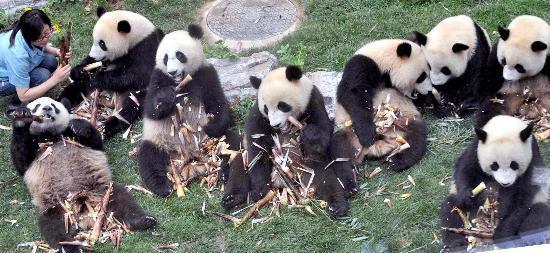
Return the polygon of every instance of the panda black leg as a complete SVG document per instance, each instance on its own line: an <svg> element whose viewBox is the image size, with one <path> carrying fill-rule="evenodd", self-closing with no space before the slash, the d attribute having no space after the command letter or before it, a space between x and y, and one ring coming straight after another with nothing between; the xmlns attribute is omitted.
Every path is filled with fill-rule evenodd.
<svg viewBox="0 0 550 253"><path fill-rule="evenodd" d="M253 166L248 169L248 174L250 186L250 198L252 202L256 202L265 196L271 187L271 175L272 167L271 169L272 164L268 160L268 158L260 158ZM249 161L255 158L251 157L253 158L249 158Z"/></svg>
<svg viewBox="0 0 550 253"><path fill-rule="evenodd" d="M58 248L60 252L66 252L77 253L84 252L81 246L77 246L67 245L63 246L59 245L59 242L66 241L73 241L74 236L78 233L73 226L69 226L69 230L66 234L64 219L64 210L59 206L54 206L44 211L40 216L38 220L38 224L39 230L42 235L48 244L53 248Z"/></svg>
<svg viewBox="0 0 550 253"><path fill-rule="evenodd" d="M325 169L326 164L317 165L311 167L315 168L315 176L313 180L313 184L315 189L315 193L323 200L327 202L327 211L331 216L340 217L347 215L350 208L349 202L347 200L345 191L341 184L338 182L333 165Z"/></svg>
<svg viewBox="0 0 550 253"><path fill-rule="evenodd" d="M152 143L148 141L144 141L142 144L138 153L138 159L140 167L140 175L146 187L160 197L167 197L171 193L172 189L171 185L166 175L167 169L170 165L170 157L168 153L160 149Z"/></svg>
<svg viewBox="0 0 550 253"><path fill-rule="evenodd" d="M550 205L543 203L538 203L533 205L530 209L528 216L523 220L520 226L519 231L521 233L525 233L534 232L538 230L550 228Z"/></svg>
<svg viewBox="0 0 550 253"><path fill-rule="evenodd" d="M66 133L69 137L73 137L81 144L89 147L96 150L103 150L103 141L101 135L93 125L89 122L83 119L72 119L69 123L69 127Z"/></svg>
<svg viewBox="0 0 550 253"><path fill-rule="evenodd" d="M114 216L118 219L127 223L132 230L143 230L154 227L158 224L157 220L155 218L144 211L133 198L126 188L121 185L117 183L113 183L113 193L110 199L107 209L113 212Z"/></svg>
<svg viewBox="0 0 550 253"><path fill-rule="evenodd" d="M449 195L444 201L441 207L440 215L441 219L441 226L444 227L455 228L459 228L463 227L463 223L459 216L456 212L452 212L452 210L456 205L455 195ZM442 239L444 244L446 248L455 249L466 248L467 242L465 236L455 233L447 231L442 231Z"/></svg>
<svg viewBox="0 0 550 253"><path fill-rule="evenodd" d="M346 158L350 161L342 161L334 162L332 166L337 178L343 185L348 197L355 195L358 191L356 177L354 162L354 157L355 157L353 148L351 144L351 141L353 137L351 131L346 131L342 130L335 133L332 138L330 146L330 151L332 159L335 160L341 158Z"/></svg>
<svg viewBox="0 0 550 253"><path fill-rule="evenodd" d="M495 229L493 239L497 242L504 240L508 240L517 235L519 231L520 226L528 215L529 213L529 208L525 207L517 207L508 215L501 220L500 221Z"/></svg>
<svg viewBox="0 0 550 253"><path fill-rule="evenodd" d="M409 122L409 124L406 130L404 137L409 144L410 148L404 150L388 158L389 168L397 172L406 170L414 165L423 158L427 148L427 128L424 122L416 120L416 121Z"/></svg>
<svg viewBox="0 0 550 253"><path fill-rule="evenodd" d="M229 165L229 173L227 182L224 187L224 195L221 203L224 208L230 209L246 202L248 194L249 187L249 183L242 157L242 154L238 154L232 161Z"/></svg>
<svg viewBox="0 0 550 253"><path fill-rule="evenodd" d="M145 95L145 91L138 92L132 92L135 98L136 102L128 95L123 104L122 109L119 113L120 117L121 117L128 122L132 123L136 120L141 117L143 109L141 105L144 101ZM106 139L113 137L114 135L127 129L130 125L116 117L113 117L105 122L105 128L104 135Z"/></svg>

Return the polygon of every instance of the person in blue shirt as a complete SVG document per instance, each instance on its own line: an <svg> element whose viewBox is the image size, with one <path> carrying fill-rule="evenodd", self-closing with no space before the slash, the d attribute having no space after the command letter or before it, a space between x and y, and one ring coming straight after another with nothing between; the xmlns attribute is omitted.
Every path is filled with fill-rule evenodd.
<svg viewBox="0 0 550 253"><path fill-rule="evenodd" d="M48 91L69 78L71 66L67 65L63 67L58 66L56 56L60 56L60 49L50 46L49 41L52 34L52 25L50 19L43 11L37 9L33 9L23 13L19 20L14 23L11 27L0 33L0 96L8 96L17 94L15 101L28 102L45 95ZM71 58L71 52L68 52L66 57Z"/></svg>

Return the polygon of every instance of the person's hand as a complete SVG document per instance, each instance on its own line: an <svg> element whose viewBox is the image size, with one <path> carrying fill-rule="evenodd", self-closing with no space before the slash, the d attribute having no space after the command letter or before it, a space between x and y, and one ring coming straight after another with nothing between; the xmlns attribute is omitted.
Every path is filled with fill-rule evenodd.
<svg viewBox="0 0 550 253"><path fill-rule="evenodd" d="M70 47L68 52L66 52L65 57L65 58L70 60L72 56L72 47L71 49ZM62 50L58 49L56 51L56 55L61 58L62 58L61 51Z"/></svg>
<svg viewBox="0 0 550 253"><path fill-rule="evenodd" d="M52 77L51 78L57 83L63 82L69 78L71 70L71 66L69 64L64 66L63 67L59 66L52 75Z"/></svg>

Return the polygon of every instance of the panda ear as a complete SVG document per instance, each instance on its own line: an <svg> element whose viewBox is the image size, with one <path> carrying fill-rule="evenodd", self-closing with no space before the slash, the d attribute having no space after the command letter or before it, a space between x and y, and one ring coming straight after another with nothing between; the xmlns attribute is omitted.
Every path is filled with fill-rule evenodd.
<svg viewBox="0 0 550 253"><path fill-rule="evenodd" d="M411 44L407 43L408 42L404 42L400 44L399 44L397 48L396 52L399 57L406 57L406 58L410 57L410 56L412 52L412 48Z"/></svg>
<svg viewBox="0 0 550 253"><path fill-rule="evenodd" d="M547 44L544 43L540 41L536 41L532 43L531 47L534 52L537 52L542 51L548 48Z"/></svg>
<svg viewBox="0 0 550 253"><path fill-rule="evenodd" d="M534 123L532 122L528 124L527 127L520 132L520 139L524 142L531 136L534 125Z"/></svg>
<svg viewBox="0 0 550 253"><path fill-rule="evenodd" d="M469 46L461 43L455 43L452 48L452 50L454 53L458 53L466 50L470 47Z"/></svg>
<svg viewBox="0 0 550 253"><path fill-rule="evenodd" d="M426 35L422 33L417 31L413 31L413 32L408 38L408 40L412 41L421 46L425 46L427 42L427 37Z"/></svg>
<svg viewBox="0 0 550 253"><path fill-rule="evenodd" d="M70 110L71 106L71 101L70 103L69 99L65 98L62 98L60 102L67 110Z"/></svg>
<svg viewBox="0 0 550 253"><path fill-rule="evenodd" d="M479 140L484 143L487 139L487 132L486 132L483 130L479 128L475 128L475 132Z"/></svg>
<svg viewBox="0 0 550 253"><path fill-rule="evenodd" d="M258 89L259 89L260 86L262 81L260 78L254 76L250 76L250 80L249 78L251 85L252 83L253 88Z"/></svg>
<svg viewBox="0 0 550 253"><path fill-rule="evenodd" d="M200 40L203 36L203 32L202 28L198 25L194 24L190 24L188 27L188 32L190 36L196 39Z"/></svg>
<svg viewBox="0 0 550 253"><path fill-rule="evenodd" d="M498 30L497 28L499 34L500 34L501 39L505 41L509 38L510 32L510 30L501 26L498 26Z"/></svg>
<svg viewBox="0 0 550 253"><path fill-rule="evenodd" d="M129 33L131 31L131 27L128 21L124 20L120 21L119 20L117 27L118 32L123 33Z"/></svg>
<svg viewBox="0 0 550 253"><path fill-rule="evenodd" d="M107 12L105 8L101 6L99 6L96 11L97 16L100 17Z"/></svg>
<svg viewBox="0 0 550 253"><path fill-rule="evenodd" d="M300 67L292 65L288 65L285 71L286 77L288 80L292 82L293 81L300 80L303 74L302 69L301 71Z"/></svg>

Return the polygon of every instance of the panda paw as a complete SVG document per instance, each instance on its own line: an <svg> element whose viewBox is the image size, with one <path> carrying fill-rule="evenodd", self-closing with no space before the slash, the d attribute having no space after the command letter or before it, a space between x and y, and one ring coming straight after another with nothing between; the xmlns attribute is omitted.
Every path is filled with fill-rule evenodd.
<svg viewBox="0 0 550 253"><path fill-rule="evenodd" d="M466 190L462 191L459 191L456 195L456 206L461 209L465 210L469 210L474 209L475 205L474 197L473 199L470 195L471 190L468 191Z"/></svg>
<svg viewBox="0 0 550 253"><path fill-rule="evenodd" d="M265 197L267 193L269 190L269 186L268 184L258 187L254 187L250 192L250 199L252 202L256 202Z"/></svg>
<svg viewBox="0 0 550 253"><path fill-rule="evenodd" d="M394 171L399 172L406 170L410 168L410 165L406 163L405 162L403 159L403 155L401 154L397 154L387 159L389 166L388 168Z"/></svg>
<svg viewBox="0 0 550 253"><path fill-rule="evenodd" d="M74 119L69 122L69 127L71 131L75 134L75 137L80 138L86 138L86 139L91 137L95 130L95 128L88 122L83 119Z"/></svg>
<svg viewBox="0 0 550 253"><path fill-rule="evenodd" d="M225 209L231 209L242 204L246 202L248 192L244 191L237 191L233 192L228 192L224 193L224 195L222 199L221 204Z"/></svg>
<svg viewBox="0 0 550 253"><path fill-rule="evenodd" d="M165 177L158 177L150 178L146 180L144 180L145 186L150 190L156 195L163 198L167 197L171 194L172 190L172 188L168 180L165 175Z"/></svg>
<svg viewBox="0 0 550 253"><path fill-rule="evenodd" d="M7 110L6 114L11 120L12 118L14 128L20 128L25 126L33 122L33 119L31 111L27 107L23 106L20 106L16 107L11 107Z"/></svg>
<svg viewBox="0 0 550 253"><path fill-rule="evenodd" d="M153 216L147 215L143 215L129 220L128 222L132 230L144 230L155 227L158 223L158 221Z"/></svg>
<svg viewBox="0 0 550 253"><path fill-rule="evenodd" d="M78 66L74 68L73 68L70 73L70 78L76 83L88 83L90 80L90 74L86 71L83 70L83 66Z"/></svg>
<svg viewBox="0 0 550 253"><path fill-rule="evenodd" d="M303 148L307 156L318 154L325 154L328 146L329 142L328 138L325 138L323 133L316 127L311 125L308 125L302 129L300 136L300 140Z"/></svg>
<svg viewBox="0 0 550 253"><path fill-rule="evenodd" d="M85 252L82 246L72 245L64 245L59 247L59 251L57 252L64 253L83 253Z"/></svg>

